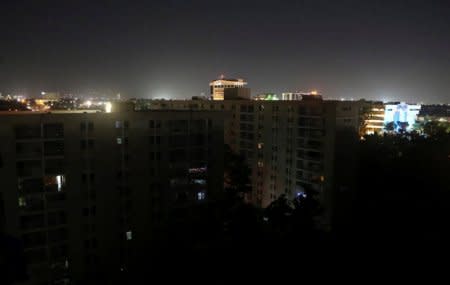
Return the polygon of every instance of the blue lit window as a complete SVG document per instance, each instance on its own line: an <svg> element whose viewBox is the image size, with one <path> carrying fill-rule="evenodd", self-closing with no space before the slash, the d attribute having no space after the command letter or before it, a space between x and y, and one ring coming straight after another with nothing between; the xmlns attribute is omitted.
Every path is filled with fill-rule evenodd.
<svg viewBox="0 0 450 285"><path fill-rule="evenodd" d="M197 200L198 200L200 201L205 199L206 197L206 193L204 192L198 192L197 195Z"/></svg>

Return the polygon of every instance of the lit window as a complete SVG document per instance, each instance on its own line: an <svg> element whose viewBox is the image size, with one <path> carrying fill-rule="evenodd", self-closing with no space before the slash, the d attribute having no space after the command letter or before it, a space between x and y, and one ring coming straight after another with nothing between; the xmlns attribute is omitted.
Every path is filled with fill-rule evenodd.
<svg viewBox="0 0 450 285"><path fill-rule="evenodd" d="M18 200L19 207L26 207L26 201L25 197L19 197Z"/></svg>
<svg viewBox="0 0 450 285"><path fill-rule="evenodd" d="M259 148L257 149L262 149L264 145L263 143L258 143L257 147Z"/></svg>
<svg viewBox="0 0 450 285"><path fill-rule="evenodd" d="M57 187L57 191L60 192L65 183L65 179L64 175L57 175L56 177Z"/></svg>
<svg viewBox="0 0 450 285"><path fill-rule="evenodd" d="M43 178L46 191L51 192L56 192L54 191L60 192L64 189L66 181L65 180L65 176L63 175L48 175Z"/></svg>
<svg viewBox="0 0 450 285"><path fill-rule="evenodd" d="M116 129L117 128L121 128L121 121L116 121L115 124Z"/></svg>
<svg viewBox="0 0 450 285"><path fill-rule="evenodd" d="M203 167L193 168L189 168L188 171L191 175L192 174L205 173L207 171L207 167L205 166Z"/></svg>
<svg viewBox="0 0 450 285"><path fill-rule="evenodd" d="M198 192L197 195L197 200L198 200L200 201L205 199L206 197L206 193L204 192Z"/></svg>
<svg viewBox="0 0 450 285"><path fill-rule="evenodd" d="M206 185L206 180L204 179L193 179L192 183L193 182L195 184L202 185Z"/></svg>
<svg viewBox="0 0 450 285"><path fill-rule="evenodd" d="M132 240L132 231L127 231L126 234L126 239L128 240Z"/></svg>
<svg viewBox="0 0 450 285"><path fill-rule="evenodd" d="M257 165L259 166L257 167L263 167L264 165L264 163L262 161L258 161Z"/></svg>
<svg viewBox="0 0 450 285"><path fill-rule="evenodd" d="M122 138L118 138L116 139L117 143L118 144L122 144Z"/></svg>

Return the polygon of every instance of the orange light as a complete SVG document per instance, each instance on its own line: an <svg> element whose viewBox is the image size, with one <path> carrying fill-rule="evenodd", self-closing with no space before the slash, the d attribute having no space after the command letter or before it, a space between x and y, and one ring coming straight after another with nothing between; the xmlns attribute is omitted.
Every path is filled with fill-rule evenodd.
<svg viewBox="0 0 450 285"><path fill-rule="evenodd" d="M312 95L318 95L318 94L317 90L313 90L309 93Z"/></svg>

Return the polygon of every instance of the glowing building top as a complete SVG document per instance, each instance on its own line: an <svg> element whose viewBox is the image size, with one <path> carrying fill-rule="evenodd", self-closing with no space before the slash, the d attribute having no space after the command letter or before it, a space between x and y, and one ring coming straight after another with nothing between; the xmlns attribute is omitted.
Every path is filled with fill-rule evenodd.
<svg viewBox="0 0 450 285"><path fill-rule="evenodd" d="M247 83L244 79L239 79L226 78L222 75L219 79L214 80L210 82L209 87L210 85L210 93L213 100L224 100L225 98L224 94L226 89L241 88L246 87L244 86L248 84Z"/></svg>

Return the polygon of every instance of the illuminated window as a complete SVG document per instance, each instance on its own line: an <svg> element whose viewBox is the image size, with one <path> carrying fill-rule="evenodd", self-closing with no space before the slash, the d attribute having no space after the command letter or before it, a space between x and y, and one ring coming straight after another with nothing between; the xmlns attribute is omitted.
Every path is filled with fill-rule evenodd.
<svg viewBox="0 0 450 285"><path fill-rule="evenodd" d="M188 171L188 173L193 174L206 173L207 169L207 167L205 166L203 167L193 168L189 168Z"/></svg>
<svg viewBox="0 0 450 285"><path fill-rule="evenodd" d="M126 234L126 240L132 240L132 231L127 231Z"/></svg>
<svg viewBox="0 0 450 285"><path fill-rule="evenodd" d="M117 144L122 144L122 138L118 138L120 137L116 138Z"/></svg>
<svg viewBox="0 0 450 285"><path fill-rule="evenodd" d="M195 184L202 185L206 185L206 180L204 179L194 179L191 181Z"/></svg>
<svg viewBox="0 0 450 285"><path fill-rule="evenodd" d="M57 187L57 191L60 192L62 188L65 183L65 177L62 175L57 175L56 177Z"/></svg>
<svg viewBox="0 0 450 285"><path fill-rule="evenodd" d="M121 128L121 121L116 121L115 124L115 128Z"/></svg>
<svg viewBox="0 0 450 285"><path fill-rule="evenodd" d="M262 149L264 145L264 143L258 143L257 145L258 149Z"/></svg>
<svg viewBox="0 0 450 285"><path fill-rule="evenodd" d="M26 201L25 197L19 197L18 199L18 203L19 207L26 207Z"/></svg>
<svg viewBox="0 0 450 285"><path fill-rule="evenodd" d="M264 163L262 161L258 161L257 165L259 166L257 167L263 167L264 165Z"/></svg>
<svg viewBox="0 0 450 285"><path fill-rule="evenodd" d="M206 197L206 193L204 192L198 192L197 195L197 200L198 200L200 201L205 199Z"/></svg>
<svg viewBox="0 0 450 285"><path fill-rule="evenodd" d="M51 192L61 192L63 189L65 185L65 176L63 175L46 175L48 176L44 176L44 183L46 191Z"/></svg>

